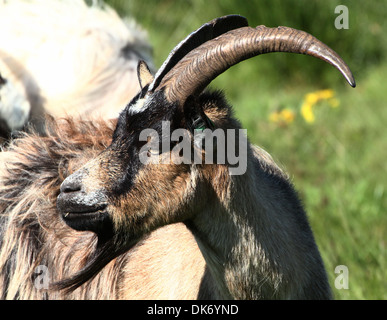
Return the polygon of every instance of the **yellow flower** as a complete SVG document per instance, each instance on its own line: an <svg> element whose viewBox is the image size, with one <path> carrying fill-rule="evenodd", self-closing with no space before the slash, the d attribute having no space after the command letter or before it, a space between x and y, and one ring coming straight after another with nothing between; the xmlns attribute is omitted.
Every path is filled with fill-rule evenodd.
<svg viewBox="0 0 387 320"><path fill-rule="evenodd" d="M334 91L330 89L325 89L327 90L321 90L316 92L317 96L318 94L319 100L326 100L332 98L333 98L334 94Z"/></svg>
<svg viewBox="0 0 387 320"><path fill-rule="evenodd" d="M313 108L318 102L323 100L327 100L331 107L337 107L339 106L339 102L334 96L334 91L330 89L324 89L326 90L322 90L306 94L303 102L301 106L301 114L306 122L311 123L315 122L315 117L313 112Z"/></svg>
<svg viewBox="0 0 387 320"><path fill-rule="evenodd" d="M283 119L286 123L290 123L294 121L295 116L293 111L289 109L283 109L281 113L282 113L282 117Z"/></svg>
<svg viewBox="0 0 387 320"><path fill-rule="evenodd" d="M306 94L305 98L305 102L309 104L313 105L318 102L319 97L318 96L316 93L308 93L310 94Z"/></svg>
<svg viewBox="0 0 387 320"><path fill-rule="evenodd" d="M269 120L272 122L282 124L288 124L294 121L295 115L293 111L289 109L286 108L279 111L272 112L269 117Z"/></svg>
<svg viewBox="0 0 387 320"><path fill-rule="evenodd" d="M312 110L313 104L306 102L304 102L301 107L301 114L306 122L311 123L312 123L315 121L315 117Z"/></svg>

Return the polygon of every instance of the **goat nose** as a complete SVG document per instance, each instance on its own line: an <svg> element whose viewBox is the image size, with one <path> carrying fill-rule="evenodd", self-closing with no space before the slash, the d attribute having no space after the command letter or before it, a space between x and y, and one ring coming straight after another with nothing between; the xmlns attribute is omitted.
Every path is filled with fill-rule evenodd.
<svg viewBox="0 0 387 320"><path fill-rule="evenodd" d="M81 179L80 179L77 177L70 176L64 180L60 187L60 192L63 193L68 193L81 191Z"/></svg>

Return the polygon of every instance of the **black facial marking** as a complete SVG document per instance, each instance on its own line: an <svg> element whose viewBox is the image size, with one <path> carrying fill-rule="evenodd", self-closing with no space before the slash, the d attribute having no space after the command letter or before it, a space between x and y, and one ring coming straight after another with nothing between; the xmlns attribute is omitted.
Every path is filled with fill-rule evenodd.
<svg viewBox="0 0 387 320"><path fill-rule="evenodd" d="M164 138L170 139L170 135L168 136L163 135L163 121L167 121L170 125L170 132L178 128L183 128L185 123L183 113L178 111L178 104L172 104L166 100L163 91L158 91L145 98L146 107L139 112L130 112L130 110L141 98L146 96L146 87L145 87L120 114L115 131L114 131L112 143L108 148L109 152L114 153L114 161L118 163L122 167L120 176L112 182L112 194L116 197L129 192L133 185L134 180L137 174L143 165L140 160L140 150L148 141L140 141L140 133L145 129L152 129L157 132L159 140L159 150L161 151ZM177 142L169 141L170 149L164 151L170 151Z"/></svg>

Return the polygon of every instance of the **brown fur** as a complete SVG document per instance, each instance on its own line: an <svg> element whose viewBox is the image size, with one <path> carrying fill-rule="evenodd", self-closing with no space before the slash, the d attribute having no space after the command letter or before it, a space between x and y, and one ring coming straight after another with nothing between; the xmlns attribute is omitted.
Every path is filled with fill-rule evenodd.
<svg viewBox="0 0 387 320"><path fill-rule="evenodd" d="M192 299L198 296L204 269L204 261L191 234L183 224L176 224L157 230L130 251L113 260L93 279L71 293L38 289L34 286L37 275L34 269L41 264L48 268L51 283L70 276L82 268L89 256L93 253L96 243L96 237L90 232L77 232L67 226L59 217L56 207L56 197L63 179L94 157L110 143L114 122L80 122L67 119L55 124L52 120L48 126L49 137L42 137L32 134L24 134L21 138L14 140L6 150L0 153L0 226L0 298L7 299Z"/></svg>

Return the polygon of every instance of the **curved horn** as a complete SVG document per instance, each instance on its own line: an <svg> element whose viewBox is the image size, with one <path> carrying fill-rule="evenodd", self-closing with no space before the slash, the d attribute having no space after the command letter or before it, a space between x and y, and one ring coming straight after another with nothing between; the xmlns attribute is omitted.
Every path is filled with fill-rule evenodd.
<svg viewBox="0 0 387 320"><path fill-rule="evenodd" d="M183 58L164 76L157 89L165 89L166 98L171 102L177 102L182 106L189 95L199 94L214 79L230 67L244 60L261 54L273 52L289 52L310 55L328 62L340 71L352 87L355 87L355 80L349 68L339 55L322 42L306 32L286 27L268 28L264 26L259 26L255 28L245 27L229 31L212 40L206 42L189 53Z"/></svg>
<svg viewBox="0 0 387 320"><path fill-rule="evenodd" d="M149 87L149 91L152 91L159 86L160 83L163 78L185 55L205 42L215 38L233 29L249 26L246 18L239 15L229 15L214 19L203 25L198 29L190 34L176 46L170 53L168 57L160 68L155 76L154 80Z"/></svg>

